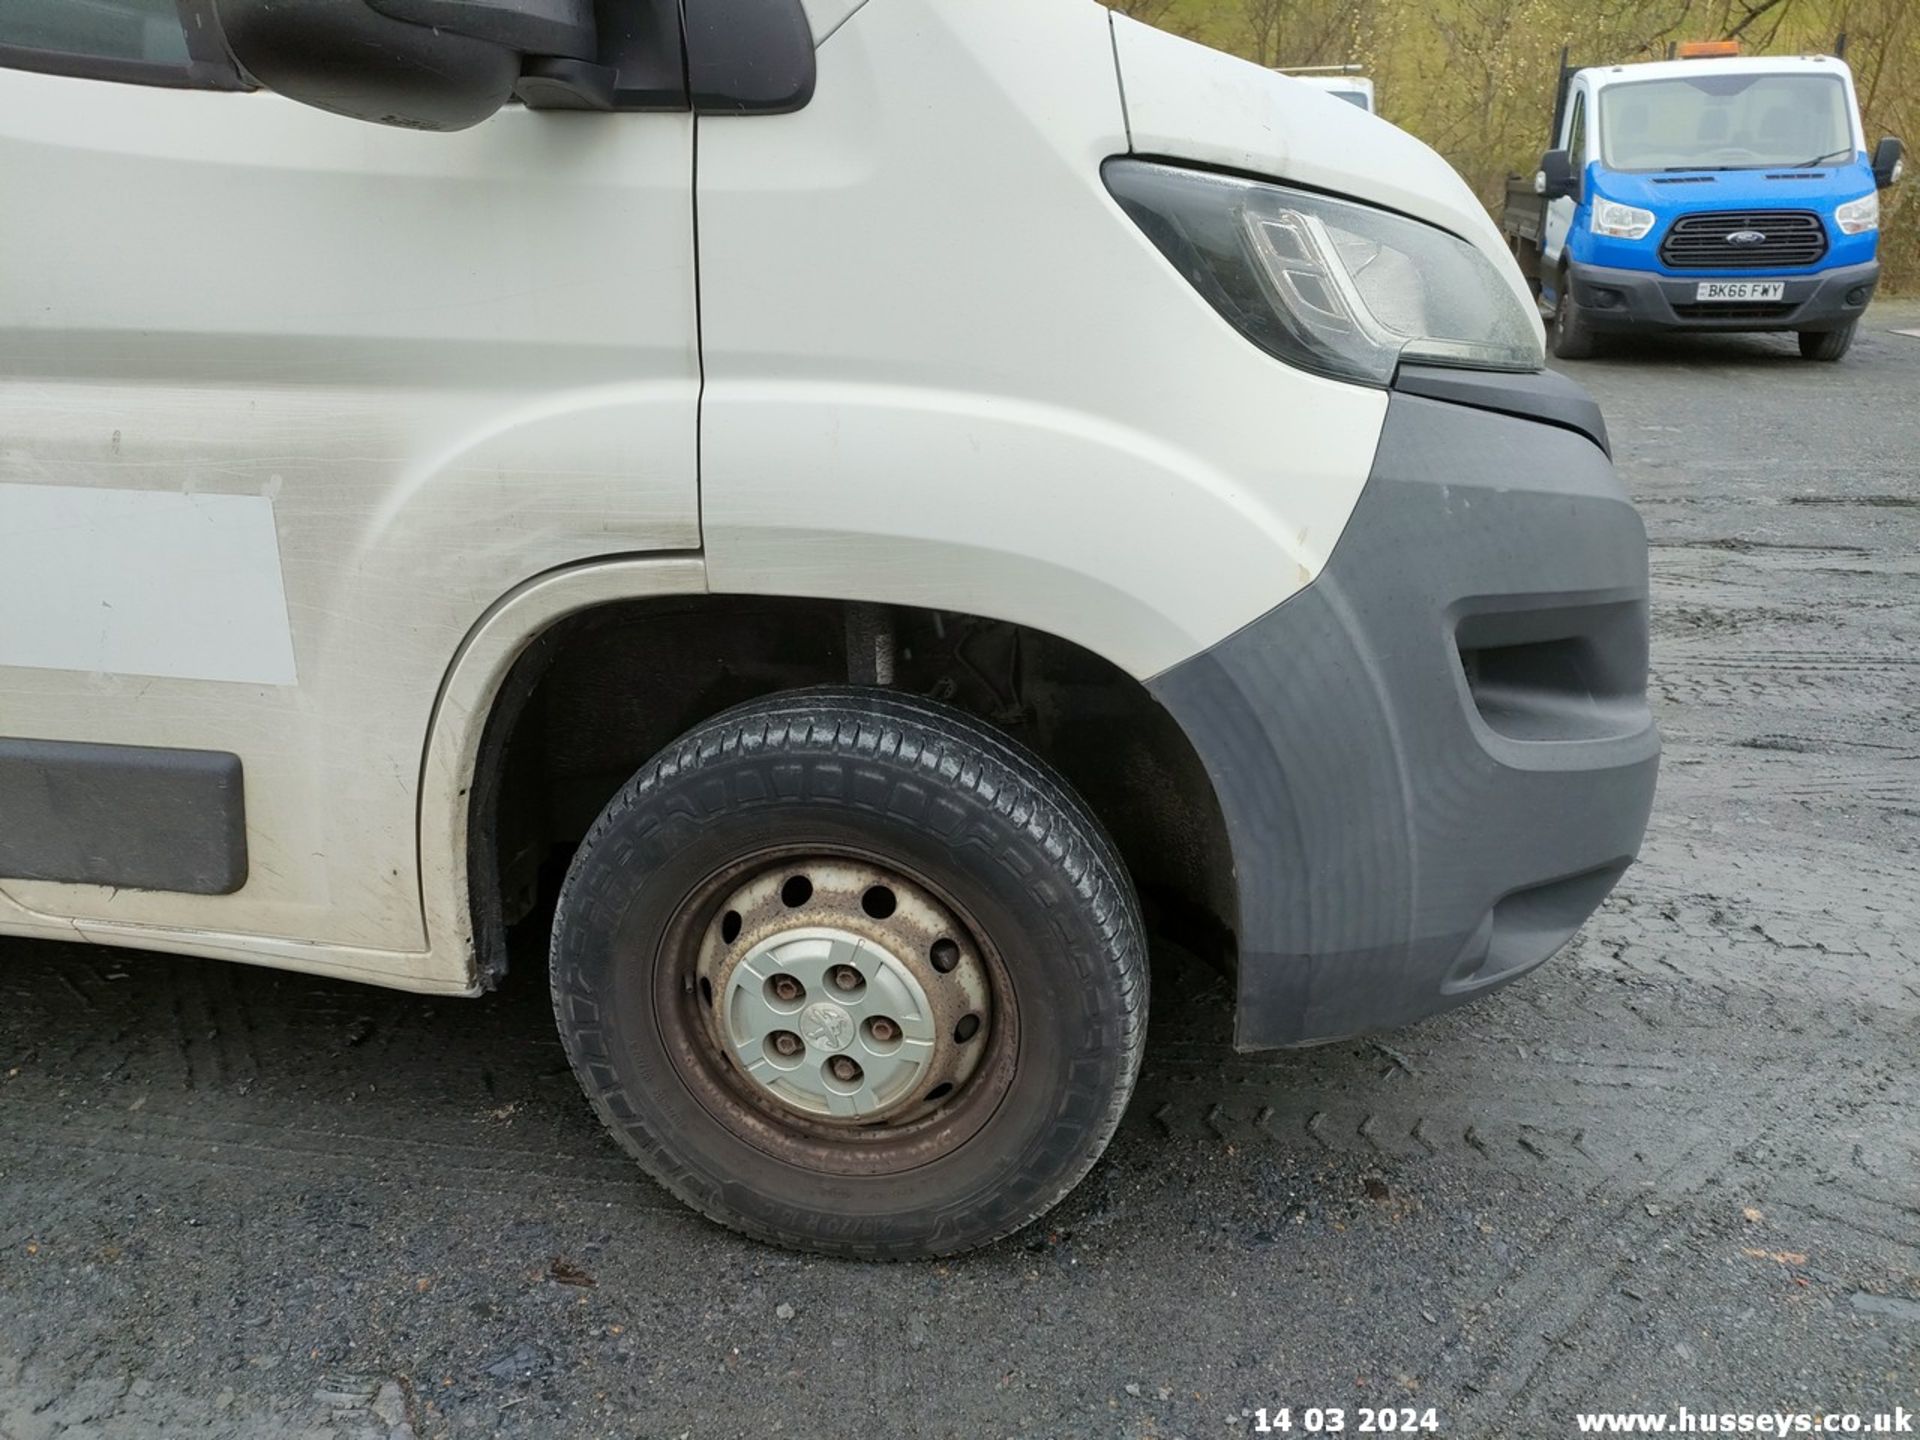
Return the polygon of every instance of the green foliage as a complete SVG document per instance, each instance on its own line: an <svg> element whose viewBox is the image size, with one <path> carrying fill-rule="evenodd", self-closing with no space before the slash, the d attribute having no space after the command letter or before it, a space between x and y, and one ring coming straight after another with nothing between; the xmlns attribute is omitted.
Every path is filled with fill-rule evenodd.
<svg viewBox="0 0 1920 1440"><path fill-rule="evenodd" d="M1509 173L1530 171L1545 146L1559 53L1567 45L1576 64L1661 58L1674 41L1738 36L1749 54L1828 52L1844 30L1871 144L1884 134L1901 135L1920 148L1920 6L1912 0L1111 0L1115 9L1266 65L1362 64L1377 83L1384 115L1432 145L1460 170L1491 208L1500 206ZM1882 246L1889 288L1920 289L1920 204L1904 196L1911 184L1886 197ZM1920 176L1920 153L1908 166Z"/></svg>

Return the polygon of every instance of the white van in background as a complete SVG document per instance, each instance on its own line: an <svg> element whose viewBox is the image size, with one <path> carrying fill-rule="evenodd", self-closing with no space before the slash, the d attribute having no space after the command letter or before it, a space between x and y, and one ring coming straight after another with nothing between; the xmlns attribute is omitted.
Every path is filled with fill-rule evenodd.
<svg viewBox="0 0 1920 1440"><path fill-rule="evenodd" d="M0 20L0 933L206 955L445 995L476 996L545 949L559 1031L584 1091L616 1140L690 1206L763 1239L846 1255L912 1257L978 1246L1043 1214L1089 1170L1120 1121L1148 1019L1147 923L1176 934L1234 975L1243 1048L1309 1044L1418 1018L1513 981L1565 944L1634 858L1650 810L1659 746L1646 703L1647 547L1585 392L1546 372L1534 299L1478 199L1425 145L1263 70L1071 0L8 0Z"/></svg>
<svg viewBox="0 0 1920 1440"><path fill-rule="evenodd" d="M1331 95L1371 114L1377 114L1375 81L1363 74L1360 65L1282 68L1278 72Z"/></svg>

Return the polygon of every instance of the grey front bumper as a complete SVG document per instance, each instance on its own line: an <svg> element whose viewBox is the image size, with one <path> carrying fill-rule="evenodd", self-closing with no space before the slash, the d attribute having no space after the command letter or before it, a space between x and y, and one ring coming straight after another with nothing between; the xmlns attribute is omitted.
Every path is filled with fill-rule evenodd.
<svg viewBox="0 0 1920 1440"><path fill-rule="evenodd" d="M1780 302L1730 303L1696 301L1700 282L1710 280L1772 279L1777 277L1703 274L1682 277L1573 264L1570 269L1573 297L1596 330L1679 330L1737 332L1780 330L1834 330L1858 320L1873 296L1881 270L1877 261L1784 280L1784 292Z"/></svg>
<svg viewBox="0 0 1920 1440"><path fill-rule="evenodd" d="M1235 635L1153 680L1149 687L1183 726L1212 777L1232 842L1239 908L1238 1045L1249 1049L1313 1043L1410 1021L1471 999L1534 968L1568 941L1635 857L1650 813L1660 745L1646 702L1647 554L1644 530L1597 440L1572 428L1403 393L1393 394L1373 474L1327 567L1314 583Z"/></svg>

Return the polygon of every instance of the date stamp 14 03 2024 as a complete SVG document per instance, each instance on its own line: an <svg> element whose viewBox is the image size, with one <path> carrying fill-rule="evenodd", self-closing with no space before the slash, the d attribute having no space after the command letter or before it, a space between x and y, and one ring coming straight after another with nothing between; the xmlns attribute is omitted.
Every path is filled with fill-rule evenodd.
<svg viewBox="0 0 1920 1440"><path fill-rule="evenodd" d="M1378 1407L1261 1407L1253 1412L1252 1433L1259 1434L1327 1435L1347 1433L1360 1434L1419 1434L1437 1432L1441 1424L1436 1408L1382 1406Z"/></svg>

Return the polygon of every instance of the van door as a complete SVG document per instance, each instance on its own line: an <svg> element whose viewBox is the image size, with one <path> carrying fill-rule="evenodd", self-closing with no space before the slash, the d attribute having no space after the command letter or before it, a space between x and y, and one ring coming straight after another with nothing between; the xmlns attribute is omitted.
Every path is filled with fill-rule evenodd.
<svg viewBox="0 0 1920 1440"><path fill-rule="evenodd" d="M0 929L32 930L53 916L401 953L424 948L415 812L429 719L452 657L488 608L529 578L590 556L698 548L691 116L533 112L514 106L461 134L429 134L347 120L245 87L186 0L8 0L0 9L0 800Z"/></svg>
<svg viewBox="0 0 1920 1440"><path fill-rule="evenodd" d="M1588 151L1587 145L1589 98L1585 84L1575 86L1562 134L1558 137L1556 147L1567 151L1584 190ZM1550 276L1561 261L1570 232L1582 201L1569 197L1558 197L1548 203L1542 249L1545 273Z"/></svg>

